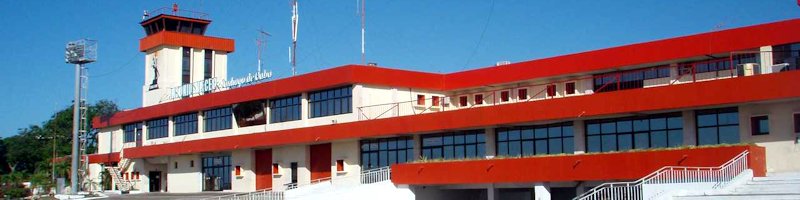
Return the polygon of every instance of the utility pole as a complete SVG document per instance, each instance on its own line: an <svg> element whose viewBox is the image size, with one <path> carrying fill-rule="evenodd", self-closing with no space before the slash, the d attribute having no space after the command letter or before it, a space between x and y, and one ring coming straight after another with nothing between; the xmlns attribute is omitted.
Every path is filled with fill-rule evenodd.
<svg viewBox="0 0 800 200"><path fill-rule="evenodd" d="M80 177L78 175L79 167L79 162L83 155L82 154L79 149L79 145L85 138L86 130L82 130L86 127L82 125L82 112L86 112L85 105L85 100L82 94L82 90L85 86L83 72L85 69L82 65L97 61L96 60L96 52L97 44L95 40L82 39L74 42L70 42L66 45L65 52L65 59L66 63L75 64L75 86L73 106L73 125L72 144L70 185L71 189L70 194L77 194L79 191L79 186L78 181Z"/></svg>

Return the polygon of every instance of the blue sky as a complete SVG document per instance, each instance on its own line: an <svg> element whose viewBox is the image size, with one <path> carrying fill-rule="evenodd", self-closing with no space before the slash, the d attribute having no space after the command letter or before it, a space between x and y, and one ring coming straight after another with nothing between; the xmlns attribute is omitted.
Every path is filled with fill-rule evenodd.
<svg viewBox="0 0 800 200"><path fill-rule="evenodd" d="M478 0L458 1L396 0L367 0L367 60L388 67L444 73L493 65L497 61L506 60L515 62L710 31L716 27L731 28L800 17L800 9L794 0L772 0L750 1L715 0L642 1L636 0L595 1L585 0L534 1L526 0ZM1 1L0 6L0 36L3 40L0 50L0 67L4 73L0 77L2 100L0 104L0 138L16 134L18 129L43 122L55 111L68 107L73 96L73 67L63 62L63 49L66 42L85 37L99 40L99 61L90 65L89 100L108 99L127 109L140 107L144 70L144 55L138 51L138 40L145 35L138 25L143 11L169 6L175 2L183 9L207 12L213 21L206 34L236 39L236 51L229 55L229 76L239 76L256 70L256 44L257 30L262 29L271 33L264 56L266 68L272 70L277 78L291 74L287 56L290 42L290 8L287 0L221 1L65 1ZM356 13L356 0L318 1L300 0L300 29L298 39L298 72L303 73L360 62L360 42L359 19Z"/></svg>

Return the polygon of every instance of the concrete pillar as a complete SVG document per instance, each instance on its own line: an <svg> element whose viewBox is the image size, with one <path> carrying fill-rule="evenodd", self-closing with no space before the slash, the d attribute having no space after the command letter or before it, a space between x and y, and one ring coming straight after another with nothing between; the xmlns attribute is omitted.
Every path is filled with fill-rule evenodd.
<svg viewBox="0 0 800 200"><path fill-rule="evenodd" d="M696 129L696 117L693 110L682 111L683 125L683 145L695 145L697 144Z"/></svg>
<svg viewBox="0 0 800 200"><path fill-rule="evenodd" d="M534 199L537 200L550 200L551 198L550 191L550 187L547 185L543 183L536 183L534 187Z"/></svg>
<svg viewBox="0 0 800 200"><path fill-rule="evenodd" d="M585 145L586 138L585 129L585 124L583 120L577 120L573 122L573 130L574 136L573 140L574 144L574 153L577 154L582 154L586 152Z"/></svg>
<svg viewBox="0 0 800 200"><path fill-rule="evenodd" d="M301 119L303 122L303 127L308 126L309 113L308 100L308 93L302 93L300 99L301 97Z"/></svg>
<svg viewBox="0 0 800 200"><path fill-rule="evenodd" d="M499 194L497 190L497 188L495 188L494 184L490 184L488 188L487 189L487 199L490 200L499 200Z"/></svg>
<svg viewBox="0 0 800 200"><path fill-rule="evenodd" d="M414 160L416 160L420 159L422 155L421 154L422 149L421 142L421 136L418 134L416 134L412 136L414 146L413 150L414 156Z"/></svg>
<svg viewBox="0 0 800 200"><path fill-rule="evenodd" d="M486 140L485 149L486 157L493 156L491 157L496 156L496 136L495 129L492 127L488 127L490 128L485 128L485 142Z"/></svg>
<svg viewBox="0 0 800 200"><path fill-rule="evenodd" d="M205 132L204 127L204 118L203 113L202 111L198 111L198 115L197 113L198 118L197 123L198 121L198 134L204 133Z"/></svg>
<svg viewBox="0 0 800 200"><path fill-rule="evenodd" d="M168 119L168 137L170 142L173 142L174 132L174 123L173 116L169 116Z"/></svg>
<svg viewBox="0 0 800 200"><path fill-rule="evenodd" d="M772 55L772 46L763 46L759 48L760 54L760 62L759 64L761 68L761 73L772 73L773 58Z"/></svg>

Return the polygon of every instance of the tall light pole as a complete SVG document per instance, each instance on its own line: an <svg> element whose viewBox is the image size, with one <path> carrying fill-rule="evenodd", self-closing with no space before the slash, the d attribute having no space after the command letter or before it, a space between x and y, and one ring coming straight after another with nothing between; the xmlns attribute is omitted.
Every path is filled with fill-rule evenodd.
<svg viewBox="0 0 800 200"><path fill-rule="evenodd" d="M65 49L65 59L66 63L75 64L75 86L73 106L73 123L72 146L70 186L71 188L70 194L77 194L79 190L78 180L79 162L81 154L79 152L79 142L81 142L85 136L86 131L84 126L82 126L81 119L85 120L80 113L86 110L81 108L85 106L85 100L82 94L82 90L85 86L85 83L82 79L87 77L82 77L82 73L84 69L83 65L96 61L96 52L97 44L95 40L83 39L71 42L68 42Z"/></svg>

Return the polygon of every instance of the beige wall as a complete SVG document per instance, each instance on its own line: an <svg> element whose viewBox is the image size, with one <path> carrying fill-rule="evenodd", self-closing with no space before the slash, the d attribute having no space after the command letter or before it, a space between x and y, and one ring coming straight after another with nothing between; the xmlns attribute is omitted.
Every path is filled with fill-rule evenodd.
<svg viewBox="0 0 800 200"><path fill-rule="evenodd" d="M292 146L282 146L273 148L273 162L279 164L279 173L273 177L273 189L281 190L283 185L291 182L291 167L290 163L297 162L298 166L298 184L306 184L310 183L310 172L308 168L308 145L294 145Z"/></svg>
<svg viewBox="0 0 800 200"><path fill-rule="evenodd" d="M786 102L743 105L739 107L740 131L742 142L755 143L760 146L766 147L767 167L768 172L800 171L800 146L797 142L798 133L794 133L793 114L800 112L800 100ZM750 118L756 116L762 116L764 115L768 116L769 124L769 135L751 135L751 125Z"/></svg>
<svg viewBox="0 0 800 200"><path fill-rule="evenodd" d="M360 148L358 140L352 140L350 141L339 141L331 143L331 161L332 165L331 166L332 178L335 179L338 177L349 177L358 176L361 170L360 163ZM336 166L336 160L344 160L344 171L338 172ZM343 181L351 181L356 184L360 179L356 178L354 179L347 179Z"/></svg>
<svg viewBox="0 0 800 200"><path fill-rule="evenodd" d="M236 150L232 152L231 157L231 163L232 191L237 192L255 191L255 174L254 167L255 167L253 150L249 149L244 149L242 150ZM238 176L235 175L235 170L237 166L241 167L240 175Z"/></svg>

